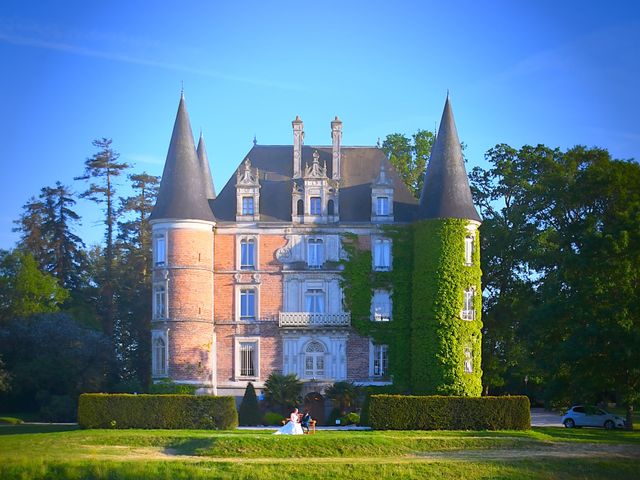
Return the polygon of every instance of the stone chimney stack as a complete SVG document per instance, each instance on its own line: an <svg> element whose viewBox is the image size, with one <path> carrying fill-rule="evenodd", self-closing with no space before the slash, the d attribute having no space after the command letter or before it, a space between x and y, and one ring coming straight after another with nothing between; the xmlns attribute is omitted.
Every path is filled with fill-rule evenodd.
<svg viewBox="0 0 640 480"><path fill-rule="evenodd" d="M300 178L302 175L302 149L304 141L304 126L302 120L297 116L292 122L294 139L293 140L293 178Z"/></svg>
<svg viewBox="0 0 640 480"><path fill-rule="evenodd" d="M337 115L331 123L332 145L332 178L337 180L340 179L341 157L342 129L342 122Z"/></svg>

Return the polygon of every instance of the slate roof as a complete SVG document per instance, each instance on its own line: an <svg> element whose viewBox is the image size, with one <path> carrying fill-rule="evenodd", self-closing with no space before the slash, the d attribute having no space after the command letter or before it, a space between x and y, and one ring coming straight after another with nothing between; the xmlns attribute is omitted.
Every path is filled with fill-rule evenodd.
<svg viewBox="0 0 640 480"><path fill-rule="evenodd" d="M461 146L457 132L450 101L447 97L436 139L433 145L425 176L418 214L418 219L447 218L458 218L481 221L473 202L463 158Z"/></svg>
<svg viewBox="0 0 640 480"><path fill-rule="evenodd" d="M339 197L339 206L340 222L370 222L371 214L371 185L378 176L381 162L385 162L387 172L394 185L394 221L409 222L414 221L417 210L417 200L413 197L389 162L381 149L374 147L341 147L341 175ZM274 222L291 222L292 204L291 200L293 167L293 147L276 145L256 145L246 155L250 160L253 168L258 168L260 185L260 207L261 221ZM234 222L236 213L235 173L211 204L218 221ZM313 152L318 150L320 163L326 162L328 178L332 176L332 146L303 146L302 155L303 167L312 163Z"/></svg>
<svg viewBox="0 0 640 480"><path fill-rule="evenodd" d="M201 132L197 148L197 154L200 166L203 173L203 178L206 197L208 199L216 199L215 187L213 181L205 143L203 136Z"/></svg>
<svg viewBox="0 0 640 480"><path fill-rule="evenodd" d="M216 220L209 206L203 180L203 172L198 159L184 97L181 96L170 144L163 172L159 191L156 203L150 217L151 220L166 219L188 219L210 221Z"/></svg>

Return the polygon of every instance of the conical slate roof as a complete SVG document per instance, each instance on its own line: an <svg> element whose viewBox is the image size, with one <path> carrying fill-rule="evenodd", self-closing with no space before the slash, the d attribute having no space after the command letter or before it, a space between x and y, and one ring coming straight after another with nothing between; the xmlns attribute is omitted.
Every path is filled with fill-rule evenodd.
<svg viewBox="0 0 640 480"><path fill-rule="evenodd" d="M211 200L216 198L215 187L213 181L207 154L206 149L204 138L201 132L197 148L197 154L200 166L200 168L203 173L202 179L203 179L206 196L206 198Z"/></svg>
<svg viewBox="0 0 640 480"><path fill-rule="evenodd" d="M437 135L432 149L428 166L426 172L418 212L418 219L447 218L458 218L481 221L473 203L460 143L449 98L447 97Z"/></svg>
<svg viewBox="0 0 640 480"><path fill-rule="evenodd" d="M216 221L207 200L207 197L202 179L203 173L199 163L189 119L183 95L181 97L170 144L162 176L158 197L150 218L151 220L166 219L188 219L210 221Z"/></svg>

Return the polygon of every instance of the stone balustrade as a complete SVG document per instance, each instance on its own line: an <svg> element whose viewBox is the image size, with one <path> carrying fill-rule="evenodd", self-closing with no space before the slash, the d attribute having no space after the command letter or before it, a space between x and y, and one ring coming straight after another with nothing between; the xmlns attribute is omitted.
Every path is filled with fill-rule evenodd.
<svg viewBox="0 0 640 480"><path fill-rule="evenodd" d="M343 312L341 313L320 313L298 312L279 312L279 326L282 328L329 327L346 327L350 326L350 313Z"/></svg>

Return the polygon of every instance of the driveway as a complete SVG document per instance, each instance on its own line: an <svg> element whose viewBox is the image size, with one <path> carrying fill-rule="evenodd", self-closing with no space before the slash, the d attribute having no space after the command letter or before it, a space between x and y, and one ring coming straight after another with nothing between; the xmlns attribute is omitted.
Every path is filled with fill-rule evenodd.
<svg viewBox="0 0 640 480"><path fill-rule="evenodd" d="M537 427L546 427L550 426L559 427L563 427L561 421L562 415L554 412L544 410L543 408L531 408L531 425Z"/></svg>

